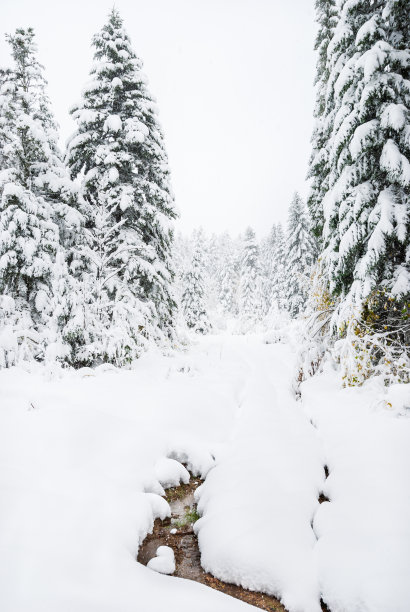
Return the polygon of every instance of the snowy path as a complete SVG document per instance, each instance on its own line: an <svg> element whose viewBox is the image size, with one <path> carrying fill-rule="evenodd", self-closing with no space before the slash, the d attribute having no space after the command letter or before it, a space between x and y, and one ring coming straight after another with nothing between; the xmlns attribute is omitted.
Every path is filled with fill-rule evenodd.
<svg viewBox="0 0 410 612"><path fill-rule="evenodd" d="M332 612L401 612L410 608L402 571L408 558L402 559L408 531L405 515L410 506L401 480L407 472L410 421L402 418L400 428L393 419L385 431L384 443L391 449L399 443L399 458L381 454L378 465L382 477L402 503L395 517L398 526L391 526L392 541L384 532L377 571L385 571L388 564L381 558L393 541L394 578L389 571L377 593L368 570L350 566L346 550L356 542L362 547L376 536L387 511L377 493L368 502L382 505L362 535L366 510L365 500L356 513L346 512L360 497L358 484L363 476L371 478L371 465L379 443L365 445L368 456L345 478L351 448L356 455L368 424L380 433L377 417L385 427L385 417L359 411L358 430L348 426L343 411L343 390L338 401L336 428L325 409L330 397L337 396L337 383L330 377L303 388L303 403L294 401L290 389L294 355L288 345L264 345L259 337L209 337L201 340L186 353L167 357L146 355L132 372L103 369L66 374L63 379L47 381L45 377L14 369L0 371L0 605L1 612L126 612L131 611L226 612L249 609L248 605L196 583L155 573L135 561L139 544L150 530L156 517L164 518L170 509L161 495L163 486L175 484L185 475L180 465L167 456L187 463L192 471L207 477L200 492L199 507L203 517L196 523L203 565L217 577L278 596L291 612L319 612L320 591L333 606ZM318 497L325 480L323 467L326 460L331 471L325 490L332 502L319 507ZM398 592L395 607L389 604L392 587ZM361 577L368 578L364 591L361 587ZM356 413L351 409L348 417L354 422ZM360 562L370 563L364 552ZM383 606L377 604L381 591ZM309 423L312 417L318 430Z"/></svg>
<svg viewBox="0 0 410 612"><path fill-rule="evenodd" d="M205 514L196 525L204 568L223 580L279 597L290 610L320 612L318 587L314 559L315 537L310 524L318 505L318 496L324 477L320 446L312 426L291 394L290 385L294 357L288 348L283 346L270 346L261 351L259 346L248 343L244 357L248 364L247 379L240 397L239 406L230 440L202 488L198 512Z"/></svg>

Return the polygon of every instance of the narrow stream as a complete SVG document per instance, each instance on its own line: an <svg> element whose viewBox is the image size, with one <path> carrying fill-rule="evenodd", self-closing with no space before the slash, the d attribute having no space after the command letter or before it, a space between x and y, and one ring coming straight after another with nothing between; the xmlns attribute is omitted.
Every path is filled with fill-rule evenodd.
<svg viewBox="0 0 410 612"><path fill-rule="evenodd" d="M158 518L155 522L153 532L146 537L140 548L137 559L141 563L145 565L154 557L159 546L168 546L172 548L175 555L176 569L173 575L199 582L234 597L242 600L260 609L272 612L286 612L285 608L277 599L262 593L250 591L236 585L225 583L204 571L200 563L200 553L197 540L193 530L193 524L198 517L194 497L195 490L202 482L199 478L191 477L190 483L166 490L166 498L170 505L172 516L162 521Z"/></svg>

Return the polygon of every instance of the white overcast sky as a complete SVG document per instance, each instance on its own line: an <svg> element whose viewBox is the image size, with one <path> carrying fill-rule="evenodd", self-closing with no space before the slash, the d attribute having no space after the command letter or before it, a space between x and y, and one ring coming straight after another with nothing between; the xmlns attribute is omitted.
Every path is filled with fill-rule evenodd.
<svg viewBox="0 0 410 612"><path fill-rule="evenodd" d="M313 0L118 0L114 3L123 17L135 51L142 58L153 95L157 98L172 171L172 181L181 218L178 224L184 233L201 224L207 231L240 233L250 224L260 235L266 233L274 221L285 221L287 206L295 189L306 195L305 179L310 149L314 93L313 86L315 59L313 48L315 33ZM77 100L88 77L92 56L90 44L92 35L102 27L113 2L105 0L2 0L0 6L0 64L9 63L4 34L13 32L15 28L32 26L36 32L40 61L45 65L51 99L64 143L74 128L67 109Z"/></svg>

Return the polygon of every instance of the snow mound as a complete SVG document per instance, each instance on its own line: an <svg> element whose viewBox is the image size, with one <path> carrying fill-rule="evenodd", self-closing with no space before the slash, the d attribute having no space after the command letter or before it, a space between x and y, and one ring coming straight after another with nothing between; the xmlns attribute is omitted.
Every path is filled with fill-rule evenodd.
<svg viewBox="0 0 410 612"><path fill-rule="evenodd" d="M167 546L159 546L156 552L156 557L153 558L148 562L147 567L157 572L164 574L170 574L174 573L175 569L175 558L174 554L173 549Z"/></svg>
<svg viewBox="0 0 410 612"><path fill-rule="evenodd" d="M170 458L162 458L157 461L155 468L155 473L156 477L162 486L165 488L175 487L179 485L181 481L186 484L190 481L190 476L188 471L180 462Z"/></svg>
<svg viewBox="0 0 410 612"><path fill-rule="evenodd" d="M197 443L188 443L186 442L182 444L175 449L169 452L168 456L186 465L188 470L195 476L200 476L201 478L205 478L209 471L216 464L214 458L209 451L198 441Z"/></svg>
<svg viewBox="0 0 410 612"><path fill-rule="evenodd" d="M168 503L164 498L157 494L153 493L146 493L147 498L151 506L153 518L160 518L162 521L166 518L171 516L171 511L170 507Z"/></svg>

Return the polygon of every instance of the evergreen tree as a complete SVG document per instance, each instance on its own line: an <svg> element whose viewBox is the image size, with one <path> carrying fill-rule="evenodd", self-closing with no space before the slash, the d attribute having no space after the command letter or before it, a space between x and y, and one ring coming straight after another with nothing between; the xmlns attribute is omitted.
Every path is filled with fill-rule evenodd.
<svg viewBox="0 0 410 612"><path fill-rule="evenodd" d="M37 59L37 47L32 27L26 30L18 28L13 36L5 36L10 46L14 65L12 69L1 71L0 78L2 95L0 129L4 144L0 158L0 168L8 171L7 175L17 180L37 196L41 196L52 204L53 214L62 234L66 236L75 232L81 220L70 205L75 201L76 193L66 171L58 145L58 127L52 114L50 102L46 94L47 81L44 76L44 68Z"/></svg>
<svg viewBox="0 0 410 612"><path fill-rule="evenodd" d="M316 92L316 103L314 112L315 122L312 138L312 153L310 161L308 176L313 179L308 199L308 206L312 221L312 231L320 242L324 225L322 201L329 185L329 138L332 130L334 103L332 93L332 89L328 90L328 84L330 73L328 57L328 48L337 23L337 12L334 0L315 0L316 20L318 24L318 31L314 47L318 55L315 80Z"/></svg>
<svg viewBox="0 0 410 612"><path fill-rule="evenodd" d="M263 281L262 286L262 302L263 314L268 314L272 307L274 301L273 296L275 288L276 256L278 227L274 223L267 238L262 242L260 252L261 269Z"/></svg>
<svg viewBox="0 0 410 612"><path fill-rule="evenodd" d="M11 69L6 69L0 68L0 137L1 141L0 154L0 170L2 173L2 181L6 181L7 172L3 172L13 166L12 159L12 151L17 149L18 145L17 140L17 135L15 128L16 116L14 105L11 103L13 98L12 93L14 88L13 81L13 73Z"/></svg>
<svg viewBox="0 0 410 612"><path fill-rule="evenodd" d="M209 238L205 237L202 227L199 231L202 235L202 240L204 247L203 258L207 277L208 285L207 290L216 297L218 293L219 271L221 263L221 253L223 246L221 237L213 233Z"/></svg>
<svg viewBox="0 0 410 612"><path fill-rule="evenodd" d="M303 309L308 297L308 289L309 277L313 262L314 245L307 212L306 208L299 194L295 193L289 209L287 239L286 278L286 286L287 308L289 312L292 316L297 316Z"/></svg>
<svg viewBox="0 0 410 612"><path fill-rule="evenodd" d="M224 264L221 268L220 272L219 295L219 300L222 311L225 315L235 316L237 313L237 300L238 282L237 263L235 253L231 244L230 247L224 251Z"/></svg>
<svg viewBox="0 0 410 612"><path fill-rule="evenodd" d="M182 298L182 305L185 318L188 327L198 333L207 334L211 327L209 321L205 303L204 262L203 258L204 244L202 235L199 234L194 250L191 265L184 279L184 285L185 289Z"/></svg>
<svg viewBox="0 0 410 612"><path fill-rule="evenodd" d="M261 288L261 277L259 257L259 250L254 230L250 227L246 229L243 245L241 261L239 289L238 304L240 317L244 320L250 322L256 322L260 321L263 315Z"/></svg>
<svg viewBox="0 0 410 612"><path fill-rule="evenodd" d="M209 238L205 233L201 226L198 230L194 230L192 238L192 244L191 247L193 254L199 242L201 245L202 252L203 272L202 271L206 300L206 308L207 312L216 311L218 307L219 281L221 246L221 241L220 237L213 233Z"/></svg>
<svg viewBox="0 0 410 612"><path fill-rule="evenodd" d="M271 304L270 308L276 313L276 310L283 311L287 311L286 288L286 247L283 229L281 223L278 223L276 227L274 249L272 256L272 268Z"/></svg>
<svg viewBox="0 0 410 612"><path fill-rule="evenodd" d="M216 294L215 306L218 311L226 316L231 316L235 314L236 304L237 277L236 258L234 244L230 235L226 232L221 235L213 237L213 249L214 253L212 258L209 262L208 276L213 282Z"/></svg>
<svg viewBox="0 0 410 612"><path fill-rule="evenodd" d="M179 232L174 237L172 252L175 272L175 291L177 298L177 303L181 304L182 295L184 290L184 279L186 272L187 274L189 264L192 258L192 250L189 240Z"/></svg>
<svg viewBox="0 0 410 612"><path fill-rule="evenodd" d="M92 40L95 51L91 82L85 88L81 102L72 109L72 115L79 125L68 146L67 162L73 177L82 176L82 206L88 238L84 251L89 255L88 273L99 279L93 286L92 295L85 299L104 304L104 315L100 309L95 323L96 329L101 325L105 335L109 326L114 328L107 334L113 338L109 354L103 350L101 358L121 362L138 356L137 345L146 338L172 337L176 305L171 285L174 277L171 253L173 234L170 222L176 217L173 196L170 186L168 163L154 100L148 90L141 62L134 53L118 12L113 9L105 26ZM114 338L118 336L116 319L120 311L125 318L123 328L129 330L130 336L120 334L120 340L116 345ZM101 257L101 240L104 244L104 253ZM103 228L97 227L103 217Z"/></svg>
<svg viewBox="0 0 410 612"><path fill-rule="evenodd" d="M71 184L66 175L57 144L56 126L45 91L46 82L43 75L43 68L37 60L33 29L18 29L13 36L6 36L12 51L13 69L1 72L0 115L0 134L2 141L0 160L0 293L12 299L15 309L9 320L18 335L29 329L40 333L39 346L33 347L33 353L41 357L47 341L56 340L53 322L52 286L56 253L60 248L60 237L59 226L68 228L68 214L71 209L68 203L72 198Z"/></svg>
<svg viewBox="0 0 410 612"><path fill-rule="evenodd" d="M409 219L410 151L408 138L410 98L408 85L410 58L408 47L408 14L405 2L375 0L374 2L345 0L341 5L340 19L329 47L330 85L336 102L336 114L331 136L329 189L323 202L325 218L324 233L324 260L327 270L331 291L342 299L342 307L351 303L359 305L375 290L387 291L393 298L399 298L410 292L409 253Z"/></svg>
<svg viewBox="0 0 410 612"><path fill-rule="evenodd" d="M75 366L96 364L105 361L120 366L130 362L141 353L147 342L146 323L155 319L152 302L137 301L132 291L132 286L128 282L117 283L118 268L113 267L112 260L118 256L117 236L112 226L112 208L104 198L94 203L94 227L92 231L86 228L84 244L78 246L84 260L88 262L88 271L80 274L78 283L81 288L80 298L73 307L74 316L66 323L65 338L71 346L70 363Z"/></svg>

